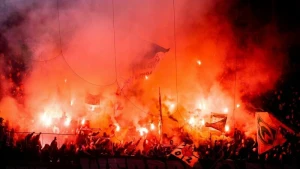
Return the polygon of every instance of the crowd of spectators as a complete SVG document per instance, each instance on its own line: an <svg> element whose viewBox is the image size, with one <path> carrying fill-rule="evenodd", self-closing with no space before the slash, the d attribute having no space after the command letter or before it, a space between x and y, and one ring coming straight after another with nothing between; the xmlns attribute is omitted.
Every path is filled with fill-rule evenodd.
<svg viewBox="0 0 300 169"><path fill-rule="evenodd" d="M274 115L286 124L296 130L300 127L300 96L299 83L297 79L290 77L292 78L282 79L278 84L277 89L271 91L267 94L265 96L263 100L264 100L264 107L263 109L273 113Z"/></svg>
<svg viewBox="0 0 300 169"><path fill-rule="evenodd" d="M21 160L48 163L62 163L67 164L78 163L81 157L109 157L132 156L156 158L176 158L170 154L177 145L174 145L172 140L167 144L159 144L159 141L155 137L151 138L142 137L138 139L123 143L117 142L119 143L112 142L109 136L105 133L95 133L91 132L87 134L83 131L76 135L75 139L64 143L59 147L56 137L54 137L52 142L42 145L40 139L42 133L29 133L22 137L15 131L3 123L3 119L1 117L0 144L0 158L10 161L14 160L19 161ZM203 142L194 147L194 151L198 152L199 156L199 159L214 160L222 159L243 160L254 162L268 162L282 164L289 164L294 163L296 159L299 159L300 149L300 143L298 138L293 135L286 135L287 141L284 145L276 147L264 154L258 155L257 143L254 139L245 137L240 130L235 129L232 139L226 139Z"/></svg>

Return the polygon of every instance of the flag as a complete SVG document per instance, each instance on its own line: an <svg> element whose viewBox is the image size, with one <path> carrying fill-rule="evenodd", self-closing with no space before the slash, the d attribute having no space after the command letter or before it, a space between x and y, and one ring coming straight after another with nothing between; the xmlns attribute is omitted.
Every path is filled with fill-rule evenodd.
<svg viewBox="0 0 300 169"><path fill-rule="evenodd" d="M99 94L97 95L93 95L89 93L86 93L85 103L91 105L99 105L100 103L100 95Z"/></svg>
<svg viewBox="0 0 300 169"><path fill-rule="evenodd" d="M168 118L176 122L178 122L178 120L172 115L168 115Z"/></svg>
<svg viewBox="0 0 300 169"><path fill-rule="evenodd" d="M194 151L193 145L191 144L182 143L171 152L172 155L180 159L184 162L188 164L189 166L193 167L198 160L199 158L198 153Z"/></svg>
<svg viewBox="0 0 300 169"><path fill-rule="evenodd" d="M157 53L161 52L165 53L169 51L171 49L169 48L167 49L154 43L151 43L150 45L150 49L149 51L145 53L144 58L146 59L150 59L154 57Z"/></svg>
<svg viewBox="0 0 300 169"><path fill-rule="evenodd" d="M284 136L281 131L285 130L291 133L294 133L294 131L285 125L268 112L257 112L255 117L257 130L257 131L258 153L261 154L271 149L276 146L281 145L286 142L286 138Z"/></svg>
<svg viewBox="0 0 300 169"><path fill-rule="evenodd" d="M217 113L211 112L211 117L220 118L226 118L227 116L227 114Z"/></svg>
<svg viewBox="0 0 300 169"><path fill-rule="evenodd" d="M134 61L132 69L133 69L134 79L145 78L143 77L151 75L156 67L160 61L160 55L159 57L158 53L165 53L169 51L171 49L167 49L158 45L154 43L151 43L146 45L145 52L140 55L142 56L139 57Z"/></svg>
<svg viewBox="0 0 300 169"><path fill-rule="evenodd" d="M222 120L212 123L207 123L206 121L205 126L207 127L211 127L222 132L225 130L226 120L227 122L227 117L223 118Z"/></svg>

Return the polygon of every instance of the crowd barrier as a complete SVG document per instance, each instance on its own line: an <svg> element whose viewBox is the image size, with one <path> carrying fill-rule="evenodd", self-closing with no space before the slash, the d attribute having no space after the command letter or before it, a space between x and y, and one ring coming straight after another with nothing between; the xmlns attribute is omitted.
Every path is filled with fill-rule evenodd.
<svg viewBox="0 0 300 169"><path fill-rule="evenodd" d="M296 164L292 165L283 165L268 163L252 163L244 161L222 160L217 161L207 160L201 160L196 164L192 167L187 165L180 160L166 160L152 159L148 159L133 157L121 158L99 158L95 159L83 158L80 159L80 164L76 165L70 165L56 163L48 164L31 163L27 163L19 164L15 162L13 163L6 164L4 168L9 169L70 169L193 169L191 168L198 169L294 169L298 168Z"/></svg>

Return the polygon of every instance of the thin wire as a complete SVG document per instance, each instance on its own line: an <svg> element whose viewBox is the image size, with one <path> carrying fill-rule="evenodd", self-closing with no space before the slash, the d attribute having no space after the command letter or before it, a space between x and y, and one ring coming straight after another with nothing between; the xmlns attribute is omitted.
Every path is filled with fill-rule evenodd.
<svg viewBox="0 0 300 169"><path fill-rule="evenodd" d="M114 43L114 52L115 62L116 78L116 83L118 87L118 88L122 88L121 87L118 81L117 61L116 46L116 41L115 36L116 38L115 31L116 33L115 28L115 13L114 0L111 0L112 6L112 15L113 27ZM144 113L149 113L147 112L138 106L132 101L131 100L131 99L127 97L129 96L126 96L124 92L121 90L122 95L124 96L126 100L127 100L137 109Z"/></svg>
<svg viewBox="0 0 300 169"><path fill-rule="evenodd" d="M113 28L113 37L114 51L115 67L115 78L116 78L115 80L118 85L118 79L117 81L118 75L117 65L117 61L116 46L116 35L115 31L116 33L115 28L115 11L114 4L114 0L112 0L112 14L113 24L112 22Z"/></svg>
<svg viewBox="0 0 300 169"><path fill-rule="evenodd" d="M235 123L235 118L236 104L236 93L237 79L237 56L235 56L235 75L234 90L234 103L233 114L234 126L234 128L236 124Z"/></svg>
<svg viewBox="0 0 300 169"><path fill-rule="evenodd" d="M176 38L177 40L176 35L176 13L175 4L175 0L173 0L173 21L174 37L174 50L175 66L175 76L176 80L175 78L176 88L176 111L179 112L180 116L182 117L180 112L178 110L178 101L179 103L178 99L179 101L178 96L178 79L177 64L177 43Z"/></svg>
<svg viewBox="0 0 300 169"><path fill-rule="evenodd" d="M108 86L114 85L116 83L116 79L115 78L114 82L104 85L94 83L87 80L81 76L77 73L76 72L69 64L65 58L63 53L62 46L61 30L60 17L59 4L59 0L57 0L57 14L58 20L59 32L59 36L60 52L62 57L65 62L72 72L76 75L81 79L86 82L92 85L97 86L103 87Z"/></svg>

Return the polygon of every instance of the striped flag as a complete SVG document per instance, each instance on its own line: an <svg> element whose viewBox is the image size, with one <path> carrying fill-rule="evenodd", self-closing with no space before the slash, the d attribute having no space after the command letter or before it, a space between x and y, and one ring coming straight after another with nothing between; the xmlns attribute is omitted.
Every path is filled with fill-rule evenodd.
<svg viewBox="0 0 300 169"><path fill-rule="evenodd" d="M223 118L222 120L212 123L205 123L206 128L207 127L211 127L222 132L225 130L226 120L227 122L227 117Z"/></svg>

